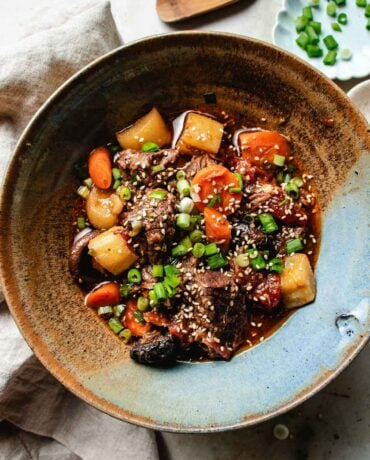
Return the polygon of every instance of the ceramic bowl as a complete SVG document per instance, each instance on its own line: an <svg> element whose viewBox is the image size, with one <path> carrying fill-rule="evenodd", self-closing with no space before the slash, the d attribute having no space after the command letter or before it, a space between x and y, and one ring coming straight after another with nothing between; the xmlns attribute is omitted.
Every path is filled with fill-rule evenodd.
<svg viewBox="0 0 370 460"><path fill-rule="evenodd" d="M306 63L279 49L259 41L226 34L188 32L148 38L122 47L92 63L62 86L37 113L21 137L7 173L1 199L0 270L7 302L22 333L37 356L56 378L76 395L98 408L125 421L156 429L186 432L210 432L242 427L259 422L291 408L315 393L337 375L353 358L369 338L369 308L365 296L366 253L364 248L367 231L365 188L366 168L370 144L368 125L343 92ZM317 295L314 303L298 310L272 335L259 345L234 357L230 362L181 363L169 369L143 367L130 360L126 348L91 311L83 306L83 296L68 272L69 230L72 202L77 185L72 166L95 146L110 139L112 134L137 118L154 105L165 112L204 105L203 94L210 91L216 94L218 105L228 111L244 114L271 129L275 128L291 138L294 150L303 162L308 173L313 175L323 213L321 251L316 267Z"/></svg>

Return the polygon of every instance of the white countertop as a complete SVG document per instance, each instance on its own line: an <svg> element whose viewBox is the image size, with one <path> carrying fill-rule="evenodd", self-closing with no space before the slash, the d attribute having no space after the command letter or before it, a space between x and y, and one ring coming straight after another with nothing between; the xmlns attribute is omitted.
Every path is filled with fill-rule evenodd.
<svg viewBox="0 0 370 460"><path fill-rule="evenodd" d="M278 418L254 427L237 431L210 435L183 435L163 433L158 434L161 457L165 460L185 460L193 458L199 460L235 460L240 459L267 460L328 460L365 460L370 458L370 368L369 363L370 349L369 345L352 364L333 382L319 393L297 408ZM247 35L267 41L272 42L272 30L277 12L281 7L284 0L245 0L228 8L176 25L164 25L156 15L155 0L111 0L113 14L122 37L127 42L149 35L180 30L195 29L230 32ZM30 16L42 7L57 2L46 0L0 0L0 48L25 36L23 26ZM278 441L272 435L272 428L277 423L285 423L289 428L292 436L284 441ZM361 80L352 80L339 85L347 91ZM64 4L72 4L74 0L64 0Z"/></svg>

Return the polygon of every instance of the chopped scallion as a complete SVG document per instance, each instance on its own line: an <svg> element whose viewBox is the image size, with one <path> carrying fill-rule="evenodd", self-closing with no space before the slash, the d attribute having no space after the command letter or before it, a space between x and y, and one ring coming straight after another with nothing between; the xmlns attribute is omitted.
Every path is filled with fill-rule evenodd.
<svg viewBox="0 0 370 460"><path fill-rule="evenodd" d="M121 180L120 179L116 179L113 184L113 189L115 190L119 188L121 184Z"/></svg>
<svg viewBox="0 0 370 460"><path fill-rule="evenodd" d="M298 199L299 195L299 193L298 186L292 181L290 181L285 187L285 189L284 189L287 194L294 199Z"/></svg>
<svg viewBox="0 0 370 460"><path fill-rule="evenodd" d="M326 11L329 16L334 17L336 16L337 7L335 2L331 1L330 1L327 6Z"/></svg>
<svg viewBox="0 0 370 460"><path fill-rule="evenodd" d="M165 190L157 189L159 190L154 190L150 192L148 196L149 196L150 199L155 199L161 201L165 200L167 196L167 192Z"/></svg>
<svg viewBox="0 0 370 460"><path fill-rule="evenodd" d="M302 31L299 35L296 40L296 42L301 48L305 50L309 42L309 38L306 32Z"/></svg>
<svg viewBox="0 0 370 460"><path fill-rule="evenodd" d="M176 178L178 181L182 179L186 179L186 175L184 171L183 170L179 170L178 172L177 170L176 177Z"/></svg>
<svg viewBox="0 0 370 460"><path fill-rule="evenodd" d="M263 229L266 233L272 233L278 230L278 226L274 218L271 214L267 213L262 213L258 215L258 217L262 225Z"/></svg>
<svg viewBox="0 0 370 460"><path fill-rule="evenodd" d="M247 268L245 267L249 266L250 261L248 255L246 254L239 254L236 258L235 260L238 266L242 268Z"/></svg>
<svg viewBox="0 0 370 460"><path fill-rule="evenodd" d="M83 199L87 199L87 198L89 194L89 188L86 186L79 186L77 190L78 195L82 197Z"/></svg>
<svg viewBox="0 0 370 460"><path fill-rule="evenodd" d="M242 191L243 190L239 187L233 187L228 190L232 193L241 193Z"/></svg>
<svg viewBox="0 0 370 460"><path fill-rule="evenodd" d="M131 199L132 195L131 190L127 187L122 187L119 191L119 195L121 199L121 200L125 201L129 201Z"/></svg>
<svg viewBox="0 0 370 460"><path fill-rule="evenodd" d="M113 168L112 171L112 175L115 180L121 180L122 178L120 171L118 168Z"/></svg>
<svg viewBox="0 0 370 460"><path fill-rule="evenodd" d="M179 179L177 183L177 190L181 195L185 196L189 196L190 194L190 183L185 179Z"/></svg>
<svg viewBox="0 0 370 460"><path fill-rule="evenodd" d="M139 296L137 302L137 309L142 312L147 310L149 306L149 301L146 297L142 296Z"/></svg>
<svg viewBox="0 0 370 460"><path fill-rule="evenodd" d="M132 337L132 334L130 330L128 329L124 329L119 333L119 337L123 340L124 343L129 343Z"/></svg>
<svg viewBox="0 0 370 460"><path fill-rule="evenodd" d="M92 188L93 184L93 180L89 177L83 181L84 185L85 185L90 189Z"/></svg>
<svg viewBox="0 0 370 460"><path fill-rule="evenodd" d="M284 166L285 161L285 157L281 155L277 154L274 154L273 160L273 164L280 167Z"/></svg>
<svg viewBox="0 0 370 460"><path fill-rule="evenodd" d="M367 3L367 1L365 0L356 0L356 5L360 7L366 7Z"/></svg>
<svg viewBox="0 0 370 460"><path fill-rule="evenodd" d="M298 16L295 21L295 24L297 33L299 33L303 31L308 24L309 23L309 19L307 17L303 16Z"/></svg>
<svg viewBox="0 0 370 460"><path fill-rule="evenodd" d="M172 248L171 253L172 256L174 257L178 257L183 256L187 254L187 249L182 245L180 244Z"/></svg>
<svg viewBox="0 0 370 460"><path fill-rule="evenodd" d="M132 286L129 284L122 284L120 287L120 293L121 297L126 298L128 298L129 297Z"/></svg>
<svg viewBox="0 0 370 460"><path fill-rule="evenodd" d="M164 267L164 271L166 276L175 276L180 274L180 270L172 265L165 265Z"/></svg>
<svg viewBox="0 0 370 460"><path fill-rule="evenodd" d="M137 321L142 324L145 324L145 321L142 315L142 312L138 310L137 309L134 313L134 317L136 320Z"/></svg>
<svg viewBox="0 0 370 460"><path fill-rule="evenodd" d="M140 271L137 269L130 269L127 276L129 283L138 284L141 282L142 277Z"/></svg>
<svg viewBox="0 0 370 460"><path fill-rule="evenodd" d="M158 300L154 290L150 290L149 293L149 302L150 306L154 306L158 304Z"/></svg>
<svg viewBox="0 0 370 460"><path fill-rule="evenodd" d="M123 329L123 327L120 321L116 318L110 318L108 322L108 326L109 326L111 330L117 334L121 332Z"/></svg>
<svg viewBox="0 0 370 460"><path fill-rule="evenodd" d="M344 60L350 60L352 57L352 53L350 49L348 48L343 48L341 51L341 58Z"/></svg>
<svg viewBox="0 0 370 460"><path fill-rule="evenodd" d="M280 258L274 258L269 261L268 266L269 270L272 271L279 273L282 273L284 268L284 263L282 259Z"/></svg>
<svg viewBox="0 0 370 460"><path fill-rule="evenodd" d="M86 226L85 218L82 216L78 216L76 221L78 229L83 230Z"/></svg>
<svg viewBox="0 0 370 460"><path fill-rule="evenodd" d="M312 58L317 57L322 57L323 55L323 51L320 47L316 45L308 44L306 49L308 56Z"/></svg>
<svg viewBox="0 0 370 460"><path fill-rule="evenodd" d="M187 230L190 228L190 215L185 213L181 213L177 215L176 220L176 226L182 229Z"/></svg>
<svg viewBox="0 0 370 460"><path fill-rule="evenodd" d="M309 24L309 26L311 26L315 31L318 35L320 35L322 31L322 26L320 22L315 21L311 21Z"/></svg>
<svg viewBox="0 0 370 460"><path fill-rule="evenodd" d="M98 316L101 317L106 318L110 318L113 314L113 310L111 306L102 306L98 308Z"/></svg>
<svg viewBox="0 0 370 460"><path fill-rule="evenodd" d="M192 248L193 246L192 242L189 236L187 236L181 240L179 244L183 246L188 250Z"/></svg>
<svg viewBox="0 0 370 460"><path fill-rule="evenodd" d="M341 32L342 30L339 24L335 22L331 23L331 26L334 31Z"/></svg>
<svg viewBox="0 0 370 460"><path fill-rule="evenodd" d="M291 178L291 182L292 182L296 185L297 185L298 188L302 187L304 184L304 183L301 177L300 177L297 176L292 179Z"/></svg>
<svg viewBox="0 0 370 460"><path fill-rule="evenodd" d="M305 31L308 37L308 43L313 45L317 45L319 42L319 37L313 27L309 26L308 25L305 29Z"/></svg>
<svg viewBox="0 0 370 460"><path fill-rule="evenodd" d="M335 0L336 5L339 6L344 6L346 4L346 0Z"/></svg>
<svg viewBox="0 0 370 460"><path fill-rule="evenodd" d="M165 276L164 275L164 269L163 265L153 265L152 268L152 275L157 278Z"/></svg>
<svg viewBox="0 0 370 460"><path fill-rule="evenodd" d="M261 270L266 268L266 262L259 252L255 249L250 249L246 251L246 253L249 257L250 263L252 266L254 270Z"/></svg>
<svg viewBox="0 0 370 460"><path fill-rule="evenodd" d="M154 286L154 291L159 302L160 301L165 300L167 297L167 295L165 287L163 283L156 283Z"/></svg>
<svg viewBox="0 0 370 460"><path fill-rule="evenodd" d="M303 245L301 240L300 238L296 238L287 242L287 248L286 246L287 252L288 255L295 253L303 249Z"/></svg>
<svg viewBox="0 0 370 460"><path fill-rule="evenodd" d="M370 3L366 6L365 11L365 13L364 13L366 17L370 17Z"/></svg>
<svg viewBox="0 0 370 460"><path fill-rule="evenodd" d="M302 15L308 19L310 22L313 18L312 10L310 6L307 6L302 9Z"/></svg>
<svg viewBox="0 0 370 460"><path fill-rule="evenodd" d="M189 197L185 197L183 198L182 198L179 205L179 209L181 213L184 213L191 214L194 208L194 204L193 200Z"/></svg>
<svg viewBox="0 0 370 460"><path fill-rule="evenodd" d="M203 233L199 230L193 230L189 235L190 239L193 243L200 242L203 238Z"/></svg>
<svg viewBox="0 0 370 460"><path fill-rule="evenodd" d="M142 148L143 152L149 153L158 151L160 148L156 143L152 142L147 142L143 144Z"/></svg>
<svg viewBox="0 0 370 460"><path fill-rule="evenodd" d="M197 258L201 258L204 255L205 251L205 245L199 242L196 242L192 250L192 254Z"/></svg>
<svg viewBox="0 0 370 460"><path fill-rule="evenodd" d="M336 61L337 57L337 51L333 50L330 50L325 57L324 56L323 63L326 65L334 65Z"/></svg>
<svg viewBox="0 0 370 460"><path fill-rule="evenodd" d="M207 258L207 260L208 264L211 269L212 270L216 270L220 268L224 267L228 265L228 260L220 253L216 254L215 254Z"/></svg>
<svg viewBox="0 0 370 460"><path fill-rule="evenodd" d="M328 50L333 50L338 48L338 43L332 35L327 35L323 40L324 43Z"/></svg>
<svg viewBox="0 0 370 460"><path fill-rule="evenodd" d="M153 166L152 171L153 175L154 174L164 171L165 168L163 164L160 164Z"/></svg>
<svg viewBox="0 0 370 460"><path fill-rule="evenodd" d="M241 174L239 173L234 173L234 175L237 179L239 184L239 188L241 188L242 190L243 186L243 178Z"/></svg>
<svg viewBox="0 0 370 460"><path fill-rule="evenodd" d="M348 21L347 14L345 13L341 13L339 14L337 19L339 24L344 25L346 25Z"/></svg>
<svg viewBox="0 0 370 460"><path fill-rule="evenodd" d="M211 243L205 246L205 254L206 256L210 256L216 254L220 252L220 250L217 246L216 243Z"/></svg>
<svg viewBox="0 0 370 460"><path fill-rule="evenodd" d="M125 310L125 306L123 304L119 304L115 306L114 305L113 310L114 316L119 318Z"/></svg>

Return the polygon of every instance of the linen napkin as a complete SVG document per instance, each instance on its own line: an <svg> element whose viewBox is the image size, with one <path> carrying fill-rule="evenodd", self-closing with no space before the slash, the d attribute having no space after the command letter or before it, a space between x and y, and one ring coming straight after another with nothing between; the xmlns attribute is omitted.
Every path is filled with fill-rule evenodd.
<svg viewBox="0 0 370 460"><path fill-rule="evenodd" d="M23 339L9 313L3 300L0 305L0 423L0 428L6 426L5 420L23 430L23 438L17 437L25 449L7 445L5 451L0 449L0 458L18 459L29 458L41 458L45 452L48 459L61 459L112 460L116 459L155 460L158 456L154 432L119 421L86 404L73 395L54 379L35 357ZM69 9L53 5L38 12L30 22L21 39L12 48L0 49L0 176L2 180L8 162L18 137L34 113L55 89L78 70L94 59L120 45L120 38L111 14L109 1L91 1L75 2Z"/></svg>

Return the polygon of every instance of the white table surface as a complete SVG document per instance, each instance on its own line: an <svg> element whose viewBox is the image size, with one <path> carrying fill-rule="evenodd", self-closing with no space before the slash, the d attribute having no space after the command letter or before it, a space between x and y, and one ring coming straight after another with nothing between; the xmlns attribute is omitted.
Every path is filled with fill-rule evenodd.
<svg viewBox="0 0 370 460"><path fill-rule="evenodd" d="M370 346L368 346L352 364L333 382L319 393L292 411L275 419L253 427L232 432L206 435L184 435L164 433L158 433L161 457L165 460L239 460L243 459L254 460L366 460L370 459ZM127 42L149 35L180 30L196 29L231 32L246 35L272 42L272 30L277 13L282 6L284 0L245 0L226 9L176 25L166 25L158 19L155 9L155 0L111 0L113 14L122 37ZM0 46L2 47L25 36L24 24L41 7L59 2L47 0L0 0ZM291 434L286 441L278 441L272 436L272 428L277 423L283 423L288 426ZM361 80L352 80L339 85L347 91ZM63 5L73 4L75 0L64 0Z"/></svg>

